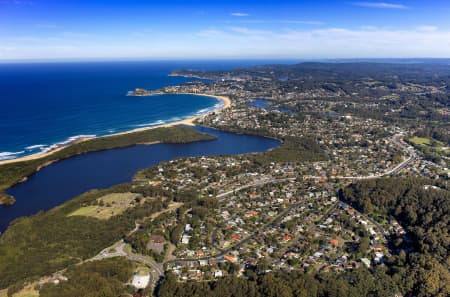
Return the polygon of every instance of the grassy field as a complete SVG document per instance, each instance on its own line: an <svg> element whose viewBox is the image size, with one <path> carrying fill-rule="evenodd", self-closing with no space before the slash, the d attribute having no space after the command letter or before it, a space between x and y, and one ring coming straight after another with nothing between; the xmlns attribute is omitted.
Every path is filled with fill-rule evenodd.
<svg viewBox="0 0 450 297"><path fill-rule="evenodd" d="M73 216L83 216L106 220L114 216L122 214L126 210L131 207L136 206L134 202L136 198L140 198L141 196L137 194L133 193L114 193L98 198L96 201L97 205L84 206L76 210L68 215L68 217Z"/></svg>
<svg viewBox="0 0 450 297"><path fill-rule="evenodd" d="M427 138L419 137L412 137L408 139L408 140L414 144L419 145L430 145L431 143L431 139Z"/></svg>

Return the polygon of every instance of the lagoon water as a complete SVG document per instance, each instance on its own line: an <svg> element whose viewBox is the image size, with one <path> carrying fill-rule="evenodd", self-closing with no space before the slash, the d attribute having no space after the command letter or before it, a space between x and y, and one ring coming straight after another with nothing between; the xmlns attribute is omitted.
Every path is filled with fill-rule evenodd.
<svg viewBox="0 0 450 297"><path fill-rule="evenodd" d="M4 231L10 222L16 218L22 216L32 215L42 210L46 210L58 205L88 190L108 187L118 183L129 182L137 171L168 160L181 157L222 155L227 154L241 154L253 152L263 152L280 145L277 140L261 137L229 133L202 127L196 127L199 131L216 136L217 140L190 143L186 144L165 144L143 145L84 154L58 162L44 168L29 178L26 182L18 184L6 192L16 197L16 202L13 206L5 207L0 207L0 231Z"/></svg>
<svg viewBox="0 0 450 297"><path fill-rule="evenodd" d="M271 110L275 110L286 113L291 114L295 113L291 110L285 108L281 108L269 105L268 102L271 100L261 99L256 99L248 103L249 106L253 106L259 108Z"/></svg>

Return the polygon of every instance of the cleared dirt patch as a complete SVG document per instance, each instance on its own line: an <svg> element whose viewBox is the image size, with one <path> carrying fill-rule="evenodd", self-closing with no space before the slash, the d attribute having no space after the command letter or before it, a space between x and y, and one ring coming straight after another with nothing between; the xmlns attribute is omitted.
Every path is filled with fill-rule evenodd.
<svg viewBox="0 0 450 297"><path fill-rule="evenodd" d="M25 288L18 292L14 294L13 293L13 297L39 297L39 292L34 289L34 285L36 285L36 283L29 285L25 287Z"/></svg>

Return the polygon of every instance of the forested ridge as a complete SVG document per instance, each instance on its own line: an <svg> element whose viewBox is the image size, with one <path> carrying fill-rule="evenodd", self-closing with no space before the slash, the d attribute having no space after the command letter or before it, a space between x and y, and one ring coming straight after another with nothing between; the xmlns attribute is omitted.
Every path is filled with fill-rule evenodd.
<svg viewBox="0 0 450 297"><path fill-rule="evenodd" d="M435 183L430 180L415 178L384 178L386 179L373 180L356 183L349 186L340 193L341 198L345 200L361 211L368 214L372 213L387 217L391 216L396 218L405 228L412 240L414 249L421 253L431 255L440 261L444 261L450 257L450 237L449 233L450 219L450 191L442 189L434 189L430 186Z"/></svg>
<svg viewBox="0 0 450 297"><path fill-rule="evenodd" d="M255 155L253 158L256 162L264 163L277 162L301 162L306 161L310 162L319 161L325 161L329 159L325 152L316 141L316 140L310 137L285 137L281 146L270 151L265 153Z"/></svg>

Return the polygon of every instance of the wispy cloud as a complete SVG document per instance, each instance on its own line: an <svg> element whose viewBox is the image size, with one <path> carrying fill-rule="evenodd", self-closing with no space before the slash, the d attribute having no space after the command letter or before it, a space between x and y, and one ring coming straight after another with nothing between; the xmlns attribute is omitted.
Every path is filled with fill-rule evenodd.
<svg viewBox="0 0 450 297"><path fill-rule="evenodd" d="M52 58L133 57L178 58L182 57L201 58L224 58L229 57L244 58L267 57L288 58L351 58L422 57L447 57L450 52L450 29L437 27L431 22L404 28L366 26L357 28L349 27L315 26L275 26L262 28L258 25L225 25L221 27L205 27L202 31L191 30L180 33L173 33L171 37L148 34L151 28L117 34L115 42L111 42L95 31L91 34L80 32L51 32L55 37L16 36L0 37L0 59ZM129 38L135 35L143 38Z"/></svg>
<svg viewBox="0 0 450 297"><path fill-rule="evenodd" d="M426 25L424 26L420 26L416 29L419 31L426 32L434 32L438 30L438 27L434 26Z"/></svg>
<svg viewBox="0 0 450 297"><path fill-rule="evenodd" d="M250 16L250 14L242 12L233 12L229 15L236 17L246 17Z"/></svg>
<svg viewBox="0 0 450 297"><path fill-rule="evenodd" d="M230 27L229 29L233 32L240 34L256 37L257 36L262 36L266 35L266 36L272 33L271 31L264 30L260 30L252 29L244 27Z"/></svg>
<svg viewBox="0 0 450 297"><path fill-rule="evenodd" d="M396 3L376 2L354 2L353 5L357 6L370 8L387 9L408 9L411 8L405 5Z"/></svg>
<svg viewBox="0 0 450 297"><path fill-rule="evenodd" d="M325 27L302 29L274 29L266 31L250 27L207 28L199 32L191 31L192 34L183 33L175 38L157 40L150 38L143 38L133 42L120 40L116 43L106 44L96 44L79 39L69 38L60 41L36 40L25 38L18 40L6 40L0 36L0 59L24 59L59 58L130 57L178 58L182 57L203 58L267 58L271 57L284 58L379 58L396 57L400 58L423 57L447 57L450 50L450 29L436 28L428 23L428 26L406 28L400 29L372 27L357 28L335 27ZM99 40L99 36L91 40ZM31 41L35 42L30 46Z"/></svg>
<svg viewBox="0 0 450 297"><path fill-rule="evenodd" d="M424 26L405 29L379 28L366 26L358 29L339 27L327 27L319 29L283 29L268 31L244 27L230 27L208 32L208 34L197 36L208 36L211 40L203 44L222 44L224 50L229 51L233 50L244 55L271 55L281 57L330 58L402 57L446 57L450 51L450 31L431 26Z"/></svg>

